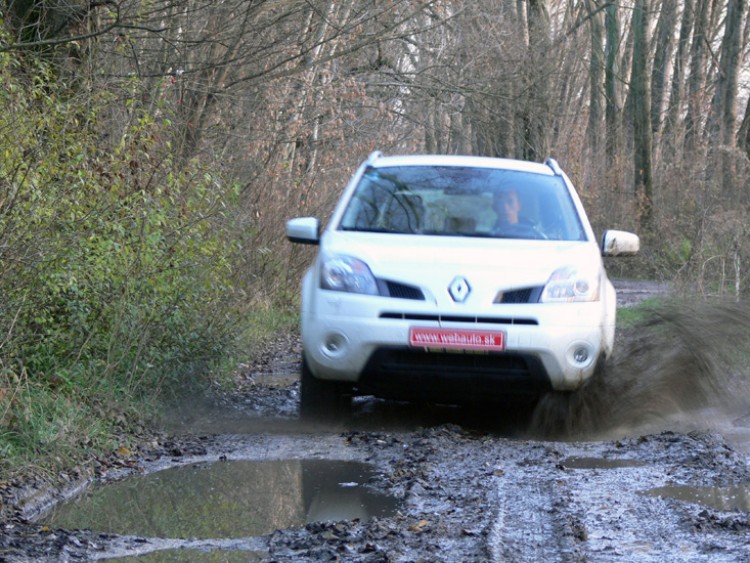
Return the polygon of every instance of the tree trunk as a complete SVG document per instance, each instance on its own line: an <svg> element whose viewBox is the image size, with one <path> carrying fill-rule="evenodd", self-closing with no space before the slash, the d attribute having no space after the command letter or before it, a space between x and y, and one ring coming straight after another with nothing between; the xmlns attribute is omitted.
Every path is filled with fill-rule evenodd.
<svg viewBox="0 0 750 563"><path fill-rule="evenodd" d="M685 74L688 58L691 32L694 24L694 0L684 0L684 5L680 23L680 32L673 64L671 88L666 120L664 125L662 138L667 146L663 147L668 151L667 156L673 156L678 146L682 146L682 137L684 132L681 126L682 118Z"/></svg>
<svg viewBox="0 0 750 563"><path fill-rule="evenodd" d="M690 58L690 72L687 84L687 109L685 119L685 147L689 152L696 148L700 132L701 120L705 108L704 91L707 32L711 0L696 1L693 37Z"/></svg>
<svg viewBox="0 0 750 563"><path fill-rule="evenodd" d="M589 72L590 81L589 104L589 116L587 128L587 141L589 150L595 155L596 148L600 146L602 115L602 95L604 60L604 34L603 15L594 0L585 0L585 7L588 14L591 40L591 52Z"/></svg>
<svg viewBox="0 0 750 563"><path fill-rule="evenodd" d="M647 233L652 232L653 222L653 197L652 166L652 130L650 122L650 101L648 79L648 0L636 0L633 15L633 54L631 80L631 93L633 117L634 175L635 194L638 206L639 222L641 230Z"/></svg>
<svg viewBox="0 0 750 563"><path fill-rule="evenodd" d="M529 54L529 66L526 70L526 106L523 111L522 123L523 127L523 138L520 156L525 159L537 161L546 157L549 151L549 135L548 126L550 114L550 101L548 63L550 54L550 20L545 0L530 0L528 10Z"/></svg>
<svg viewBox="0 0 750 563"><path fill-rule="evenodd" d="M661 129L662 118L668 70L668 64L672 57L674 32L674 26L676 19L676 0L662 0L661 10L658 21L654 41L654 62L651 74L651 124L653 132L657 134Z"/></svg>
<svg viewBox="0 0 750 563"><path fill-rule="evenodd" d="M620 28L617 3L609 3L605 12L605 24L606 36L605 57L606 61L605 74L605 97L606 151L609 167L613 165L622 146L620 141L621 129L620 122L621 116L620 75L619 60Z"/></svg>
<svg viewBox="0 0 750 563"><path fill-rule="evenodd" d="M737 143L740 149L744 151L748 159L750 159L750 98L749 96L746 106L743 120L738 133Z"/></svg>
<svg viewBox="0 0 750 563"><path fill-rule="evenodd" d="M725 198L731 199L734 194L734 156L731 151L735 146L736 103L738 79L742 49L742 24L747 0L728 0L723 37L721 47L719 69L708 130L711 146L719 149L716 155L718 168L721 172L722 192Z"/></svg>

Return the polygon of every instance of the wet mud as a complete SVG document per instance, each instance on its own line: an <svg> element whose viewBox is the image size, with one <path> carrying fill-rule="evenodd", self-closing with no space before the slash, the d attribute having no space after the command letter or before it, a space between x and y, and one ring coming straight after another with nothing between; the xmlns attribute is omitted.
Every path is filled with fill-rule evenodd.
<svg viewBox="0 0 750 563"><path fill-rule="evenodd" d="M453 561L750 561L748 490L750 486L750 410L748 403L750 312L745 304L671 301L653 308L641 323L619 334L618 352L588 384L575 393L544 398L535 408L481 409L357 399L351 419L340 426L311 426L297 419L299 342L294 335L281 336L253 363L242 368L236 388L215 388L208 398L176 410L127 458L115 457L100 465L91 479L83 471L75 484L54 489L39 502L22 502L0 486L5 501L0 529L0 561L63 561L113 559L119 561ZM97 520L53 521L50 509L64 501L135 483L132 507L140 524L155 516L146 507L156 505L171 523L194 526L181 531L172 528L144 529L128 523L107 529ZM331 490L336 499L354 491L353 512L324 516L323 502L312 493L317 485ZM125 495L115 493L115 498L99 502L112 509L112 520L123 518ZM365 476L334 476L328 464L368 469ZM388 512L357 512L362 500L388 504ZM146 480L161 476L171 484L147 490ZM229 527L211 526L212 510L218 510ZM324 468L305 483L305 465ZM140 500L138 496L168 494L165 502ZM256 519L264 526L246 527L249 519ZM186 495L196 504L178 505Z"/></svg>

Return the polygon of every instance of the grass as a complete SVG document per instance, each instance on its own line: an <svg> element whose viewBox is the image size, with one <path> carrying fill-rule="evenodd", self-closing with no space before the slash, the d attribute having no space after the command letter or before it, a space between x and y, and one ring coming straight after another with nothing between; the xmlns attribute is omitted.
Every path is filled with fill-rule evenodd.
<svg viewBox="0 0 750 563"><path fill-rule="evenodd" d="M633 328L644 322L649 316L654 309L665 303L665 298L661 297L651 297L635 305L627 307L619 307L617 310L617 329L628 329Z"/></svg>
<svg viewBox="0 0 750 563"><path fill-rule="evenodd" d="M2 456L0 463L0 476L4 477L23 471L29 467L34 467L43 472L77 464L94 453L113 449L116 443L118 417L110 418L92 408L91 404L95 397L85 392L73 394L59 391L44 384L27 380L20 383L0 401L0 408L4 414L0 431L0 452Z"/></svg>
<svg viewBox="0 0 750 563"><path fill-rule="evenodd" d="M190 389L198 392L212 381L221 381L230 384L238 364L249 360L269 341L278 335L294 332L298 323L298 313L294 307L281 308L257 304L248 313L239 329L234 345L221 360L193 373L189 372L176 377L159 378L158 374L154 375L154 385L140 385L138 393L133 393L127 376L111 369L77 366L75 378L52 381L25 373L0 372L0 482L31 473L50 474L77 466L96 456L107 455L119 449L131 447L137 434L165 407L166 403Z"/></svg>

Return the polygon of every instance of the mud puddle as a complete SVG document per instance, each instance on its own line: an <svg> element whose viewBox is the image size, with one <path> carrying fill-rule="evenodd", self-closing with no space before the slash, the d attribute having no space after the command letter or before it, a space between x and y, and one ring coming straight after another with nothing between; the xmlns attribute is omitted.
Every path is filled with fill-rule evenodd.
<svg viewBox="0 0 750 563"><path fill-rule="evenodd" d="M561 466L567 469L614 469L634 467L642 467L647 465L645 461L628 459L611 459L591 457L572 457L564 459L560 463Z"/></svg>
<svg viewBox="0 0 750 563"><path fill-rule="evenodd" d="M208 550L178 548L180 549L167 549L137 556L121 557L106 559L111 563L254 563L263 561L263 553L228 549L207 551Z"/></svg>
<svg viewBox="0 0 750 563"><path fill-rule="evenodd" d="M117 534L167 538L235 538L264 535L276 530L322 521L353 520L367 521L373 517L387 517L393 515L400 505L398 500L367 486L375 476L374 467L355 461L304 460L254 461L242 460L195 464L175 467L93 488L74 500L57 506L42 522L49 528L84 529Z"/></svg>
<svg viewBox="0 0 750 563"><path fill-rule="evenodd" d="M745 305L718 303L680 303L657 308L641 324L626 331L616 353L604 370L577 392L544 400L531 417L519 412L416 405L364 398L355 402L352 420L339 428L314 428L297 421L298 384L295 377L299 350L285 342L278 351L280 370L272 357L264 365L267 382L249 369L245 387L229 392L203 414L187 408L178 428L206 434L200 459L183 459L193 453L178 443L161 446L164 453L155 476L176 465L198 478L247 459L274 461L275 469L255 478L248 467L203 486L177 474L172 485L155 487L149 499L113 500L121 512L131 503L135 514L118 530L128 536L102 536L100 522L48 524L33 536L24 528L0 530L0 559L53 561L139 555L138 561L352 561L360 562L436 560L457 561L750 561L748 492L750 451L734 444L750 444L750 389L747 384L750 361L750 315ZM316 502L309 500L299 459L337 459L372 464L378 469L368 477L333 477L338 493L363 483L362 493L390 494L402 502L393 514L363 519L350 513L335 521L307 520ZM194 528L138 531L136 519L145 520L141 507L154 504L176 523L188 514L207 525L214 519L231 521L222 532L212 523L207 536ZM232 530L245 516L211 516L206 506L247 504L253 494L276 519L265 528ZM282 502L261 495L272 488L285 489ZM214 499L180 506L182 495ZM137 476L121 483L137 483L142 491L146 477ZM325 471L312 479L319 484L329 478ZM253 491L251 480L262 483L261 493Z"/></svg>
<svg viewBox="0 0 750 563"><path fill-rule="evenodd" d="M681 485L669 485L648 490L643 493L648 496L675 499L681 501L695 504L720 511L750 511L750 485L741 485L722 487L716 487Z"/></svg>

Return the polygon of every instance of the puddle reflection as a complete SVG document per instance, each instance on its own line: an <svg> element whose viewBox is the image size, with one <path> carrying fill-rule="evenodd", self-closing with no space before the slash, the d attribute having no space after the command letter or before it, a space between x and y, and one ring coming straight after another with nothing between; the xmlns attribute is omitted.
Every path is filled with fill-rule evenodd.
<svg viewBox="0 0 750 563"><path fill-rule="evenodd" d="M750 485L742 485L727 487L701 487L678 485L680 486L668 486L651 489L643 493L649 496L666 497L692 503L722 511L750 511Z"/></svg>
<svg viewBox="0 0 750 563"><path fill-rule="evenodd" d="M324 460L285 460L280 461L232 461L177 467L97 487L78 498L55 508L44 523L51 528L81 529L86 528L102 532L164 538L231 538L263 535L276 530L324 520L357 519L364 520L394 514L400 501L365 486L375 473L371 465L355 462Z"/></svg>
<svg viewBox="0 0 750 563"><path fill-rule="evenodd" d="M561 465L570 469L614 469L621 468L642 467L647 465L644 461L625 459L610 459L591 457L569 457L561 462Z"/></svg>
<svg viewBox="0 0 750 563"><path fill-rule="evenodd" d="M186 549L177 549L173 550L162 550L142 555L111 558L106 560L110 563L255 563L263 561L265 554L236 550L238 551L222 550L205 551Z"/></svg>

